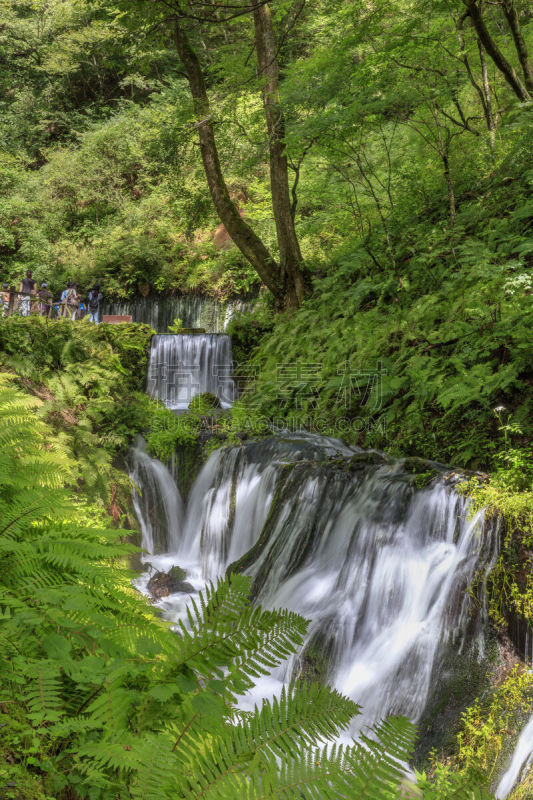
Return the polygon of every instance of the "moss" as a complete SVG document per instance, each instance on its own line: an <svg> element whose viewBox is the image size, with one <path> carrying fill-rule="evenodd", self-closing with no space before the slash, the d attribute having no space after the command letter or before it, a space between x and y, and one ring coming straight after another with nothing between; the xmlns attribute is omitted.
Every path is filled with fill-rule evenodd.
<svg viewBox="0 0 533 800"><path fill-rule="evenodd" d="M383 454L373 451L364 451L366 452L357 453L346 462L346 468L352 472L364 469L369 465L380 465L388 463L387 457Z"/></svg>
<svg viewBox="0 0 533 800"><path fill-rule="evenodd" d="M423 472L414 475L411 480L412 485L417 489L422 489L428 486L435 478L438 474L436 470L431 471Z"/></svg>
<svg viewBox="0 0 533 800"><path fill-rule="evenodd" d="M208 416L212 413L214 409L221 409L221 403L218 397L212 393L206 391L205 393L199 394L193 397L189 405L189 411L190 411L203 416Z"/></svg>
<svg viewBox="0 0 533 800"><path fill-rule="evenodd" d="M182 496L185 501L206 459L206 454L203 446L199 439L180 443L176 445L173 462L173 472L176 483Z"/></svg>
<svg viewBox="0 0 533 800"><path fill-rule="evenodd" d="M508 800L530 800L533 796L533 767L532 767L521 782L509 796Z"/></svg>
<svg viewBox="0 0 533 800"><path fill-rule="evenodd" d="M476 644L479 636L476 620L472 620L465 634L464 650L458 654L456 646L447 647L432 676L430 692L426 705L426 710L419 724L419 737L416 748L415 759L417 764L423 764L432 750L449 754L455 749L459 723L461 713L479 696L485 692L498 658L497 642L493 630L484 633L485 656L480 660Z"/></svg>
<svg viewBox="0 0 533 800"><path fill-rule="evenodd" d="M508 674L504 681L487 689L486 684L482 695L463 711L456 732L455 741L448 751L439 755L433 753L430 758L430 771L470 777L488 786L497 784L509 763L521 730L529 718L533 693L533 677L524 665L517 664ZM530 794L517 794L516 800L529 800Z"/></svg>
<svg viewBox="0 0 533 800"><path fill-rule="evenodd" d="M238 473L239 471L238 460L236 460L232 476L229 504L228 524L228 529L231 530L234 522L236 510L236 502L238 483Z"/></svg>
<svg viewBox="0 0 533 800"><path fill-rule="evenodd" d="M327 682L329 670L329 666L334 640L334 636L329 636L323 631L319 631L313 635L308 643L304 648L298 661L298 677L311 683L316 682L323 684Z"/></svg>
<svg viewBox="0 0 533 800"><path fill-rule="evenodd" d="M488 579L489 612L494 623L502 630L507 630L516 646L524 653L526 633L533 623L533 493L532 489L518 490L497 475L493 475L488 483L474 478L460 485L458 490L470 498L472 514L484 507L486 519L499 522L500 552Z"/></svg>

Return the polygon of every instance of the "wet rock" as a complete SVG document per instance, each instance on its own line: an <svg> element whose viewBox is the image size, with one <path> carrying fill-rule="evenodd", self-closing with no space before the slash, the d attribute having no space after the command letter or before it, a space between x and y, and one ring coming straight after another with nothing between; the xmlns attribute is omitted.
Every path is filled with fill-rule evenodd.
<svg viewBox="0 0 533 800"><path fill-rule="evenodd" d="M433 462L417 457L409 457L402 461L404 469L411 477L411 483L414 488L418 489L422 489L429 485L440 473Z"/></svg>
<svg viewBox="0 0 533 800"><path fill-rule="evenodd" d="M347 469L352 472L353 472L365 469L368 465L381 465L387 463L387 459L386 456L375 451L364 451L366 452L357 453L351 457L347 463Z"/></svg>
<svg viewBox="0 0 533 800"><path fill-rule="evenodd" d="M306 645L301 653L297 663L297 670L293 678L301 678L310 683L319 682L317 683L326 684L328 678L329 664L335 643L334 637L330 635L324 630L320 630L315 633Z"/></svg>
<svg viewBox="0 0 533 800"><path fill-rule="evenodd" d="M154 600L158 600L175 593L185 593L189 594L195 592L194 587L188 582L185 579L187 575L186 571L178 566L173 566L167 573L160 571L155 573L150 579L147 586L149 592Z"/></svg>

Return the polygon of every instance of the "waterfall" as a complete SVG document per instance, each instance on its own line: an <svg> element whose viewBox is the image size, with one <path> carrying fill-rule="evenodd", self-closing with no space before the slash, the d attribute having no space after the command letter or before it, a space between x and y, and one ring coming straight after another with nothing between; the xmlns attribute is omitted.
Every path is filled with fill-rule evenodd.
<svg viewBox="0 0 533 800"><path fill-rule="evenodd" d="M153 554L175 549L179 546L179 542L184 516L183 502L173 477L165 465L149 456L146 451L146 443L142 437L138 437L136 443L130 450L128 461L129 475L134 485L133 496L134 507L141 528L142 538L142 548Z"/></svg>
<svg viewBox="0 0 533 800"><path fill-rule="evenodd" d="M533 763L533 715L523 730L519 738L508 768L500 780L495 793L495 797L502 800L508 796L519 780L524 778L527 771Z"/></svg>
<svg viewBox="0 0 533 800"><path fill-rule="evenodd" d="M196 587L222 574L232 564L251 577L254 598L266 608L287 607L312 620L303 653L259 684L251 702L301 672L326 679L363 706L363 715L357 719L357 729L389 714L403 714L417 721L424 711L430 689L439 680L438 663L446 647L458 652L469 646L484 656L480 623L472 636L471 618L473 610L467 589L477 571L492 558L491 542L482 537L482 514L468 519L466 501L455 492L443 468L435 465L435 478L427 488L418 489L401 461L392 462L378 453L349 448L333 440L304 434L277 437L213 452L192 487L177 543L171 542L166 560L187 567L188 577ZM183 598L165 600L164 614L174 620L183 613Z"/></svg>
<svg viewBox="0 0 533 800"><path fill-rule="evenodd" d="M223 303L211 297L192 294L186 295L177 294L173 295L150 295L146 297L139 296L128 300L120 301L107 301L102 304L102 314L131 315L133 322L149 324L157 333L167 333L169 325L178 317L185 328L203 328L208 332L217 332L224 331L228 323L237 312L250 310L253 303L240 300L234 300Z"/></svg>
<svg viewBox="0 0 533 800"><path fill-rule="evenodd" d="M187 409L192 398L197 395L207 392L217 395L223 408L229 408L235 398L235 388L232 376L233 372L231 340L228 335L206 334L184 334L182 335L155 335L152 340L148 374L147 390L151 397L161 400L169 408L175 410Z"/></svg>

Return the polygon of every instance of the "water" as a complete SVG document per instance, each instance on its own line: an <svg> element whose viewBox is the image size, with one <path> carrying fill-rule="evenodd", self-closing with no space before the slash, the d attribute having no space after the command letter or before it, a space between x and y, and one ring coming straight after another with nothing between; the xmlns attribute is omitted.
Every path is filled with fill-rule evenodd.
<svg viewBox="0 0 533 800"><path fill-rule="evenodd" d="M171 410L182 410L187 409L193 396L207 392L212 393L218 397L223 408L230 408L235 398L235 387L233 379L233 369L231 339L228 335L206 334L183 334L179 335L155 335L152 340L148 373L147 390L151 397L161 400Z"/></svg>
<svg viewBox="0 0 533 800"><path fill-rule="evenodd" d="M142 547L151 554L175 550L179 545L184 518L184 509L182 499L173 477L165 465L149 456L146 451L146 443L142 437L139 437L129 453L129 473L135 487L133 493L134 508L141 528L142 538Z"/></svg>
<svg viewBox="0 0 533 800"><path fill-rule="evenodd" d="M522 732L517 743L516 747L507 770L500 780L495 793L495 797L502 800L508 796L520 779L525 777L529 767L533 765L533 715Z"/></svg>
<svg viewBox="0 0 533 800"><path fill-rule="evenodd" d="M482 514L468 520L466 503L448 484L444 472L426 489L416 490L400 462L390 463L377 454L366 454L331 440L309 435L277 437L212 453L193 486L178 537L155 563L161 569L176 563L188 569L188 578L196 588L224 573L228 566L244 556L241 566L252 578L254 596L265 608L288 607L311 620L305 651L263 680L243 702L245 708L303 671L315 671L364 707L351 733L389 714L403 714L416 721L424 711L431 684L440 679L437 666L445 648L473 647L483 657L482 624L473 640L465 641L465 632L472 610L467 588L477 570L492 559L491 542L481 539ZM185 598L175 595L160 604L166 617L175 620L183 614Z"/></svg>
<svg viewBox="0 0 533 800"><path fill-rule="evenodd" d="M184 328L203 328L208 332L215 332L224 331L232 318L237 312L250 310L252 304L246 301L236 300L222 303L211 297L198 295L150 295L146 297L139 296L125 301L111 302L104 302L102 309L102 314L125 315L131 315L134 322L149 324L157 333L167 333L169 325L178 317L182 322Z"/></svg>

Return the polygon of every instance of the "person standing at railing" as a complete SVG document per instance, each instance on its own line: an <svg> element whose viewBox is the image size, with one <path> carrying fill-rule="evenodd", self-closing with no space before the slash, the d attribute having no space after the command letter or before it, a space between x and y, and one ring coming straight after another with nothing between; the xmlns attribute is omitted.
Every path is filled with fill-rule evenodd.
<svg viewBox="0 0 533 800"><path fill-rule="evenodd" d="M67 284L68 288L67 289L65 301L66 305L65 304L66 311L65 316L74 320L76 319L76 313L79 305L77 289L75 284Z"/></svg>
<svg viewBox="0 0 533 800"><path fill-rule="evenodd" d="M96 324L99 324L99 320L100 304L104 296L100 292L100 288L98 284L95 284L89 293L88 298L88 305L89 321Z"/></svg>
<svg viewBox="0 0 533 800"><path fill-rule="evenodd" d="M32 270L27 270L25 278L20 281L19 292L23 295L20 304L20 311L23 316L28 316L30 312L31 297L36 295L36 282L32 279Z"/></svg>
<svg viewBox="0 0 533 800"><path fill-rule="evenodd" d="M60 310L57 316L65 317L67 314L66 306L66 302L67 292L71 286L71 282L67 282L66 287L62 292L60 300Z"/></svg>
<svg viewBox="0 0 533 800"><path fill-rule="evenodd" d="M49 316L50 314L53 297L52 293L48 290L46 282L42 282L41 287L38 293L39 301L40 299L39 312L40 316Z"/></svg>
<svg viewBox="0 0 533 800"><path fill-rule="evenodd" d="M0 293L0 300L1 316L4 317L8 316L10 298L9 285L6 283L2 283L2 290Z"/></svg>

